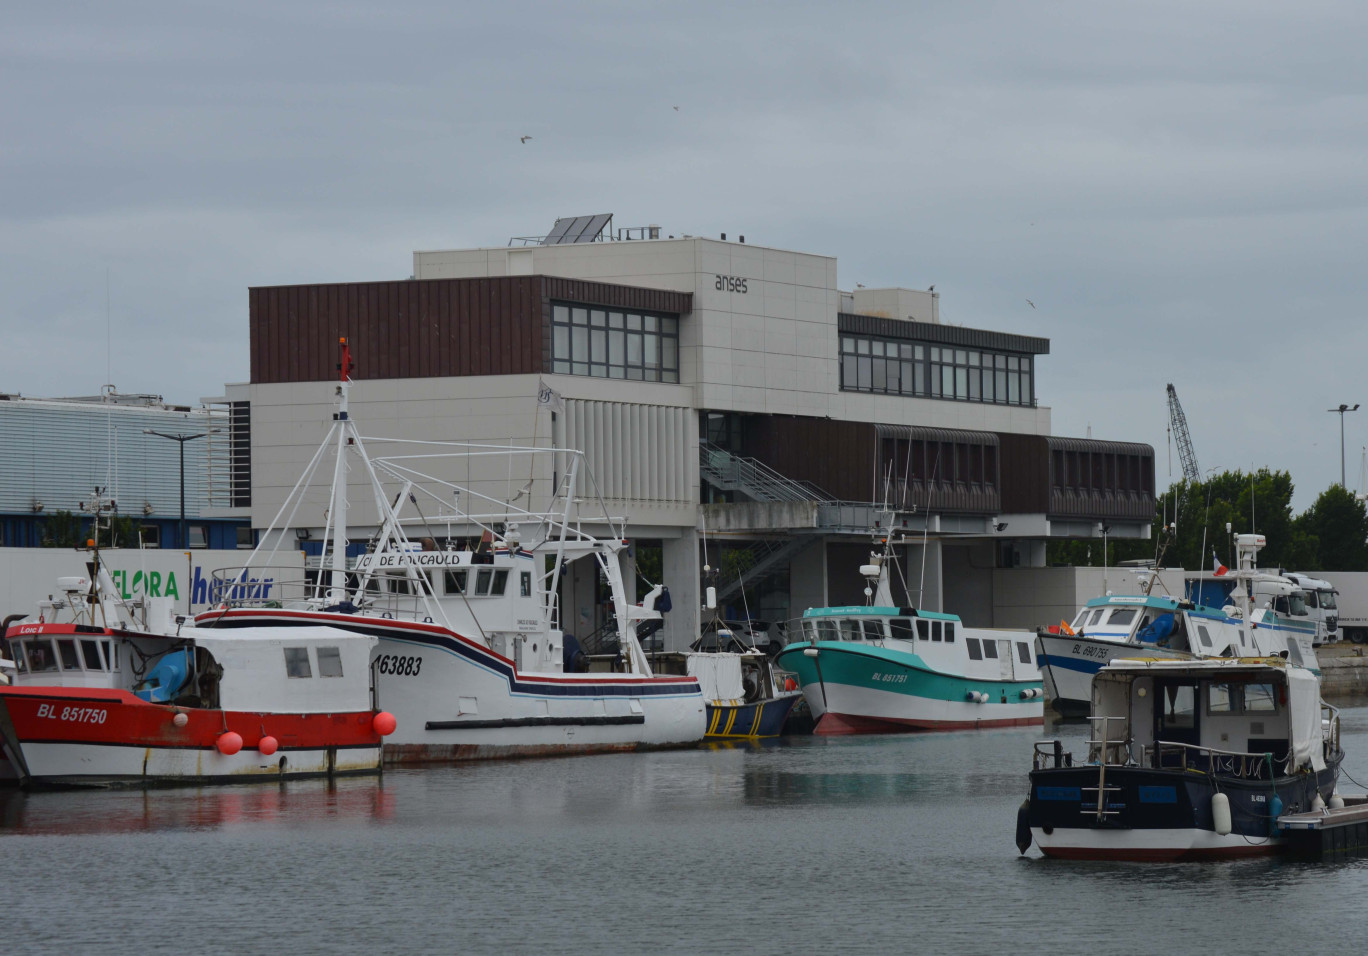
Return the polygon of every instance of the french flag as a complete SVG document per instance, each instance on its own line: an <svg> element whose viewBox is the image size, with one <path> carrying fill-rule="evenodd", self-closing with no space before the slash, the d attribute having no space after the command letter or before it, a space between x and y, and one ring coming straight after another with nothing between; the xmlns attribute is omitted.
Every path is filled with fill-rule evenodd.
<svg viewBox="0 0 1368 956"><path fill-rule="evenodd" d="M1213 549L1213 570L1214 576L1225 576L1228 572L1228 568L1223 564L1221 562L1215 551Z"/></svg>

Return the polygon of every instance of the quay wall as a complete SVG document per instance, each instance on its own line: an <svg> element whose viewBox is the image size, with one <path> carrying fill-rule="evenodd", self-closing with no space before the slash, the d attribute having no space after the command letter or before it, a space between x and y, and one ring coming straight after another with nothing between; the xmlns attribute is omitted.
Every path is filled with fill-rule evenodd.
<svg viewBox="0 0 1368 956"><path fill-rule="evenodd" d="M1358 698L1368 698L1368 646L1343 642L1320 646L1316 653L1321 666L1322 695L1326 698L1339 702L1363 703Z"/></svg>

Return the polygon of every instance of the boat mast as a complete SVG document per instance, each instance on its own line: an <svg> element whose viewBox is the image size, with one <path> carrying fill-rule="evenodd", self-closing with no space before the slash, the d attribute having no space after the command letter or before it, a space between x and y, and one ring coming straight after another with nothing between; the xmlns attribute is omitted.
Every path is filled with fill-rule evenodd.
<svg viewBox="0 0 1368 956"><path fill-rule="evenodd" d="M343 336L341 342L340 382L337 391L338 398L337 423L337 449L331 493L330 521L333 531L331 544L331 577L328 601L339 602L346 598L347 524L346 451L350 434L349 407L350 372L353 367L349 345Z"/></svg>

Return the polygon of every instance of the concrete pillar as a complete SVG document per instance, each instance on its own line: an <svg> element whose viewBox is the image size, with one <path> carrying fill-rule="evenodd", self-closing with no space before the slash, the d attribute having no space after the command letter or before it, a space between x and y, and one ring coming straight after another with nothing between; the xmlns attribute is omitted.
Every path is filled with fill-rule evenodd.
<svg viewBox="0 0 1368 956"><path fill-rule="evenodd" d="M662 583L669 588L672 601L672 610L664 614L663 645L665 651L683 651L698 637L701 606L699 540L697 529L684 529L679 538L662 538Z"/></svg>
<svg viewBox="0 0 1368 956"><path fill-rule="evenodd" d="M801 619L803 612L812 607L824 607L829 605L827 585L827 551L825 538L814 536L808 545L791 559L789 568L791 596L788 625L791 633L797 633L794 621Z"/></svg>

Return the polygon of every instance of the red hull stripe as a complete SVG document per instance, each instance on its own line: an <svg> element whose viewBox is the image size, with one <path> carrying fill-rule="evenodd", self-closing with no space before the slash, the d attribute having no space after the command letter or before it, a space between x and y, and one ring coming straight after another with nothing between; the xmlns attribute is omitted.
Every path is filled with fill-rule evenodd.
<svg viewBox="0 0 1368 956"><path fill-rule="evenodd" d="M264 735L275 737L281 750L378 746L382 740L372 727L373 711L315 714L248 712L184 708L146 702L120 689L0 688L0 703L7 711L19 742L87 743L120 746L171 748L212 748L222 733L232 730L242 736L244 749L255 749ZM188 719L183 727L177 727L172 720L180 712Z"/></svg>

